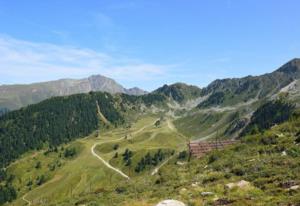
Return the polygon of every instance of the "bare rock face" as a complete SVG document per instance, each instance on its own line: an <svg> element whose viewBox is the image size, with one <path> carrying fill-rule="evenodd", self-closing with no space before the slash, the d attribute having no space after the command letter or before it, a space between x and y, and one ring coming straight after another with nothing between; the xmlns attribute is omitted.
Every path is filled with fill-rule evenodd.
<svg viewBox="0 0 300 206"><path fill-rule="evenodd" d="M157 206L186 206L185 204L179 201L175 200L165 200L161 202L156 205Z"/></svg>

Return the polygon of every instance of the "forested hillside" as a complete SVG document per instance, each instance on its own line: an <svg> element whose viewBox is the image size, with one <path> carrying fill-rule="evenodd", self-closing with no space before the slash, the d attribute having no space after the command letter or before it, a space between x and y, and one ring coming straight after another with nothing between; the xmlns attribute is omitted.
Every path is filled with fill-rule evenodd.
<svg viewBox="0 0 300 206"><path fill-rule="evenodd" d="M141 104L146 105L144 106L159 105L165 105L165 104L167 100L165 96L160 94L150 93L149 94L140 96L136 96L123 94L120 95L123 105L124 104L135 106L139 106Z"/></svg>
<svg viewBox="0 0 300 206"><path fill-rule="evenodd" d="M6 108L0 108L0 117L8 112L10 111Z"/></svg>
<svg viewBox="0 0 300 206"><path fill-rule="evenodd" d="M0 161L0 168L5 166L25 152L34 149L39 149L46 145L53 146L68 142L74 139L85 136L99 128L99 121L97 115L97 101L99 104L101 112L112 125L118 125L124 123L128 110L134 110L138 112L141 105L148 107L152 105L164 106L167 100L165 96L161 94L155 94L151 93L146 95L136 96L124 94L112 95L108 93L96 92L91 92L88 94L80 94L63 97L55 97L34 105L29 106L9 113L0 117L0 150L1 154Z"/></svg>
<svg viewBox="0 0 300 206"><path fill-rule="evenodd" d="M264 130L268 129L277 124L279 124L289 119L292 115L294 111L295 107L296 106L292 104L281 99L277 99L279 100L270 101L264 104L257 109L252 116L250 122L244 130L243 129L242 135L249 134L254 134L259 132L263 132Z"/></svg>
<svg viewBox="0 0 300 206"><path fill-rule="evenodd" d="M25 152L34 149L41 149L45 143L53 146L70 141L76 138L85 136L98 128L97 110L96 103L97 101L103 114L111 123L116 125L125 121L116 107L112 94L98 92L96 93L82 94L65 97L56 97L42 102L38 104L29 106L16 111L11 112L1 117L0 118L0 167L5 166Z"/></svg>
<svg viewBox="0 0 300 206"><path fill-rule="evenodd" d="M189 85L182 83L174 83L176 84L169 85L165 85L159 88L152 93L156 94L160 94L173 99L174 100L180 103L192 99L194 99L201 96L201 89L195 86Z"/></svg>

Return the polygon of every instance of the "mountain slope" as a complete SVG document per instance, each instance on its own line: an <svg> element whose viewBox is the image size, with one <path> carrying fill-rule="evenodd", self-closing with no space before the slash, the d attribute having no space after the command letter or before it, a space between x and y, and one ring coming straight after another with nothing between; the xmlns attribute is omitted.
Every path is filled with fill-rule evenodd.
<svg viewBox="0 0 300 206"><path fill-rule="evenodd" d="M201 100L196 109L184 113L184 115L176 120L175 123L179 130L188 137L195 139L202 139L213 138L217 136L224 138L237 137L247 125L250 121L254 111L268 101L283 98L288 100L299 107L300 99L300 85L299 81L300 73L300 59L293 59L279 68L279 69L271 73L258 76L249 76L242 78L238 78L219 80L212 82L209 86L202 89Z"/></svg>
<svg viewBox="0 0 300 206"><path fill-rule="evenodd" d="M279 93L288 91L299 92L297 85L299 74L299 60L295 59L274 72L260 76L237 79L218 80L203 89L181 83L166 85L149 94L138 96L98 92L51 98L42 102L3 115L0 119L0 168L8 165L8 170L15 178L5 180L2 184L10 187L9 180L18 193L18 205L24 205L24 200L37 201L47 197L52 205L77 205L88 204L92 201L106 205L123 205L124 199L132 200L128 205L138 201L133 194L138 191L151 206L161 198L170 197L179 198L186 201L199 197L200 192L213 191L217 196L204 198L204 205L212 205L217 198L229 197L239 205L246 202L248 206L268 202L265 197L272 198L272 203L287 202L293 193L287 195L281 185L285 183L286 178L299 179L299 171L295 165L299 165L299 152L298 145L294 146L295 138L299 133L300 116L296 112L291 120L282 127L273 125L288 120L295 107L273 103L260 106L268 100L276 97ZM227 150L213 153L199 160L193 160L189 163L182 152L191 138L205 139L235 138L250 120L249 128L262 126L258 131L266 132L262 135L250 128L250 133L255 135L248 137L241 136L242 144ZM224 183L240 181L240 177L252 183L250 193L235 193L224 189ZM119 169L130 177L132 182L126 182L99 163L90 153L91 149L114 167ZM187 109L186 104L191 100L203 101L197 108ZM170 158L158 172L149 178L152 169ZM92 77L93 88L104 86ZM104 122L110 122L110 130L104 130ZM73 154L72 145L78 145L78 153ZM97 103L102 114L100 120L97 115ZM274 199L274 194L280 194L283 199ZM286 173L285 168L290 165L291 174ZM262 163L258 168L253 160ZM282 160L289 161L284 167ZM190 190L187 195L183 190ZM285 98L287 94L278 95ZM29 156L26 152L35 154ZM25 161L20 155L25 155ZM88 138L81 138L91 134ZM94 144L99 145L93 149ZM109 202L112 198L115 202ZM15 163L9 164L16 159ZM275 164L276 170L272 169ZM46 153L34 151L39 150Z"/></svg>
<svg viewBox="0 0 300 206"><path fill-rule="evenodd" d="M0 107L4 107L13 110L31 104L37 103L48 98L55 96L63 96L75 94L80 93L87 93L91 91L97 91L108 92L112 94L119 93L123 93L135 95L141 95L147 93L139 88L126 89L119 84L115 80L99 75L95 75L88 78L79 80L69 79L63 79L55 81L37 83L26 85L4 85L0 86Z"/></svg>
<svg viewBox="0 0 300 206"><path fill-rule="evenodd" d="M56 146L87 135L100 128L104 128L109 127L105 123L109 122L110 127L112 127L126 123L130 124L135 117L148 110L153 106L160 107L165 107L167 100L165 96L158 94L148 94L140 96L136 96L124 94L117 94L113 95L106 92L90 92L87 94L76 94L68 96L58 97L54 97L32 105L7 113L0 117L0 168L5 166L10 163L21 155L28 151L36 149L40 149L45 145ZM99 110L103 116L99 121Z"/></svg>
<svg viewBox="0 0 300 206"><path fill-rule="evenodd" d="M44 101L38 104L28 106L28 107L8 113L0 117L0 149L1 153L0 160L0 168L5 166L25 152L35 149L40 149L46 144L51 146L55 146L89 134L105 124L99 123L97 112L97 102L104 116L114 125L115 125L125 122L119 108L115 104L114 97L108 93L96 92L98 93L84 94L79 94L66 97L55 97Z"/></svg>
<svg viewBox="0 0 300 206"><path fill-rule="evenodd" d="M259 76L249 76L242 78L225 79L221 80L216 80L207 87L203 89L203 95L209 95L208 99L199 104L199 108L205 108L215 106L231 106L240 103L247 102L253 100L255 101L266 98L270 98L274 95L278 94L280 90L288 85L294 81L300 78L300 59L293 59L281 67L277 70L271 73L266 74Z"/></svg>
<svg viewBox="0 0 300 206"><path fill-rule="evenodd" d="M182 103L188 100L195 99L201 96L201 89L195 86L189 85L182 83L174 83L176 84L169 85L165 85L161 87L154 91L152 92L155 94L160 94L164 95L169 98L179 103Z"/></svg>
<svg viewBox="0 0 300 206"><path fill-rule="evenodd" d="M15 176L12 181L12 186L20 189L18 199L14 202L6 205L25 205L23 197L34 205L42 200L45 205L67 206L71 205L136 206L152 206L167 198L179 200L188 205L204 206L209 205L265 205L269 206L278 205L298 205L300 198L300 192L299 188L300 180L299 166L300 162L299 133L300 115L295 112L294 119L269 129L263 134L258 133L250 136L242 137L241 142L224 149L219 149L211 152L199 159L193 158L189 159L184 151L186 144L174 130L169 130L165 121L160 127L156 127L153 123L157 117L142 118L130 128L118 128L105 132L99 137L93 136L64 145L65 149L79 147L77 155L69 159L63 157L62 147L47 154L28 154L7 169L8 174ZM166 148L174 148L181 145L169 159L167 153L163 159L168 160L155 175L150 175L155 167L146 163L149 156L154 158L158 151L167 152ZM130 181L109 169L92 156L90 149L95 142L102 144L95 148L95 152L112 165L130 176ZM126 165L125 156L127 150L132 152L131 165ZM135 171L135 167L142 161L144 166L142 171ZM45 174L45 182L38 186L37 181ZM133 136L126 140L123 135L133 131ZM42 166L36 168L40 161ZM152 134L157 134L153 138ZM165 141L167 137L170 141Z"/></svg>

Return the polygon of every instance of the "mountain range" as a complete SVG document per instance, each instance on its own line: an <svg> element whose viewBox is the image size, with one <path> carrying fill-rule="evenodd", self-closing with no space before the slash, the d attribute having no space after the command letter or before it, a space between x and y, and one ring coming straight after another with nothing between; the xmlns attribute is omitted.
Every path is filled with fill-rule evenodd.
<svg viewBox="0 0 300 206"><path fill-rule="evenodd" d="M279 92L284 88L291 84L295 84L300 76L300 59L293 59L276 70L274 72L265 74L260 76L249 76L242 78L224 79L220 80L216 80L203 89L203 95L208 95L208 99L200 104L199 107L216 106L229 106L237 103L246 102L252 100L257 100L269 97L271 97Z"/></svg>
<svg viewBox="0 0 300 206"><path fill-rule="evenodd" d="M300 76L300 59L295 58L282 66L273 72L258 76L249 76L242 78L237 78L219 79L214 81L206 87L200 89L196 86L192 86L182 83L178 83L171 85L165 85L151 93L160 93L171 98L179 103L183 103L184 101L199 98L199 108L206 108L212 106L228 106L240 103L257 100L275 95L281 90L290 91L298 85L297 81ZM28 85L4 85L0 86L0 108L5 108L11 110L19 109L30 104L34 104L51 97L56 96L63 96L80 93L87 93L91 91L98 91L107 92L112 94L121 93L132 95L143 95L148 93L137 87L126 89L114 80L100 75L94 75L87 78L78 80L72 79L63 79L54 81L30 84Z"/></svg>
<svg viewBox="0 0 300 206"><path fill-rule="evenodd" d="M19 85L1 86L0 133L0 204L9 205L12 200L16 206L35 205L42 201L46 205L125 205L141 205L136 194L143 193L142 198L147 201L144 205L151 206L161 198L170 197L178 198L188 202L191 194L198 196L209 189L219 196L199 197L203 199L208 198L212 205L221 205L225 201L234 201L239 205L263 205L271 199L271 206L280 203L287 203L291 196L297 202L300 192L283 189L300 184L298 167L300 154L299 145L295 145L295 141L300 142L299 124L300 120L299 104L300 100L300 59L293 59L273 72L258 76L217 80L203 88L183 83L164 85L149 94L137 88L125 89L113 80L100 76L94 76L81 80L64 80L28 85ZM240 140L237 145L225 151L218 151L210 153L199 160L187 158L188 154L187 142L217 141L221 140L236 139ZM224 183L240 180L242 177L252 185L244 192L233 193L224 189ZM249 199L249 194L256 197ZM287 168L293 172L286 173ZM180 182L177 175L181 175Z"/></svg>
<svg viewBox="0 0 300 206"><path fill-rule="evenodd" d="M136 87L127 89L122 86L114 80L110 78L99 75L94 75L87 78L78 80L74 79L64 79L53 81L23 85L4 85L0 86L0 108L6 108L10 110L16 109L32 104L37 103L48 98L56 96L63 96L80 93L87 93L91 91L97 91L108 92L113 94L118 93L123 93L131 95L139 95L146 94L147 92Z"/></svg>

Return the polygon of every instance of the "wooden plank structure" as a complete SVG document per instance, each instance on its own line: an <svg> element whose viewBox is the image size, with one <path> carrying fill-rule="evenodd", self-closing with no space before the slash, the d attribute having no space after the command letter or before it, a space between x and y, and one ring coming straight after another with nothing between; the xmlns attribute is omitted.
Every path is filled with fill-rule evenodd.
<svg viewBox="0 0 300 206"><path fill-rule="evenodd" d="M213 150L219 149L223 149L227 146L235 144L241 141L237 140L219 140L217 141L193 141L188 143L189 151L191 156L194 157L199 158L201 157L207 153Z"/></svg>

